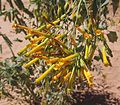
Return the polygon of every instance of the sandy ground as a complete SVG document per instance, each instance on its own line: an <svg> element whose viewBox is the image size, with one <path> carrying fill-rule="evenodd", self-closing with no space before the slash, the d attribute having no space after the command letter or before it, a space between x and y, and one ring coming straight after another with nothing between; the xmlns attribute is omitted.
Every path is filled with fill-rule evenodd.
<svg viewBox="0 0 120 105"><path fill-rule="evenodd" d="M107 67L107 68L105 67L101 64L99 64L99 67L102 68L103 73L105 74L106 78L103 82L102 80L99 76L95 78L97 79L96 83L103 84L104 90L114 93L114 94L116 97L120 97L120 11L119 13L120 9L120 1L119 3L119 8L117 10L115 15L113 15L113 8L111 4L109 6L109 10L110 12L108 16L111 20L114 20L111 22L109 22L109 30L114 31L116 31L118 37L116 42L113 43L109 42L110 48L112 49L113 53L113 58L111 58L112 67ZM13 42L13 46L12 48L16 55L16 53L27 43L24 40L24 34L18 34L16 35L14 30L12 28L12 24L8 22L4 22L3 19L3 17L0 17L0 32L1 32L7 35L11 40L12 41L17 38L19 38L23 40L23 42L22 43L18 42ZM4 53L0 54L0 59L2 56L2 60L6 58L11 57L12 55L10 51L10 50L7 45L2 38L1 36L0 38L0 44L2 44L3 48L3 52ZM0 103L0 105L9 105L10 103L5 100L1 100ZM15 105L15 104L17 105L18 104L14 103L10 105Z"/></svg>
<svg viewBox="0 0 120 105"><path fill-rule="evenodd" d="M111 4L108 9L109 9L109 13L108 17L112 20L114 21L110 23L110 25L108 29L111 31L116 31L117 35L117 41L116 41L113 43L109 42L109 45L112 50L113 54L113 58L111 58L112 67L108 67L108 68L103 67L104 71L104 73L105 73L107 77L106 78L106 82L108 85L108 90L115 93L120 96L120 2L118 3L119 7L116 12L114 16L113 13L114 12L110 10L113 10L113 8ZM117 1L119 0L115 0Z"/></svg>

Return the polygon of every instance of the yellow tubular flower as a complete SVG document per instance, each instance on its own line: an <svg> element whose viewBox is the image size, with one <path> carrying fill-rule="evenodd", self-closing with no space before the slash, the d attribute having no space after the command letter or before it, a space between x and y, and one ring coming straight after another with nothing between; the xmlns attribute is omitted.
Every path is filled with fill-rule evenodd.
<svg viewBox="0 0 120 105"><path fill-rule="evenodd" d="M67 54L67 55L71 53L71 51L66 48L62 48L61 46L62 51Z"/></svg>
<svg viewBox="0 0 120 105"><path fill-rule="evenodd" d="M102 30L97 29L95 32L97 36L102 35L103 34Z"/></svg>
<svg viewBox="0 0 120 105"><path fill-rule="evenodd" d="M46 36L46 37L50 34L48 33L40 32L35 30L31 30L30 32L29 30L29 34L25 36L25 39L27 39L35 35L40 36Z"/></svg>
<svg viewBox="0 0 120 105"><path fill-rule="evenodd" d="M90 87L93 86L93 77L88 68L84 61L81 59L80 58L81 68L82 66L81 70L83 70L83 73L85 77L87 80L88 84Z"/></svg>
<svg viewBox="0 0 120 105"><path fill-rule="evenodd" d="M62 16L52 23L55 25L57 24L66 17L66 14L63 14Z"/></svg>
<svg viewBox="0 0 120 105"><path fill-rule="evenodd" d="M71 17L73 21L76 21L76 13L74 12L72 12Z"/></svg>
<svg viewBox="0 0 120 105"><path fill-rule="evenodd" d="M37 35L42 36L40 35L45 36L47 35L47 33L41 32L40 32L37 30L35 30L31 28L29 28L25 26L15 24L14 23L12 27L17 28L23 29L27 30L29 34L25 36L25 39L30 38L32 36L34 36L34 34Z"/></svg>
<svg viewBox="0 0 120 105"><path fill-rule="evenodd" d="M43 73L40 77L35 80L35 83L38 84L39 84L41 80L45 78L53 69L55 67L54 63L50 68Z"/></svg>
<svg viewBox="0 0 120 105"><path fill-rule="evenodd" d="M26 46L22 48L18 53L18 55L20 55L29 48L27 47L29 46Z"/></svg>
<svg viewBox="0 0 120 105"><path fill-rule="evenodd" d="M89 45L88 52L89 55L92 47L92 46L93 45Z"/></svg>
<svg viewBox="0 0 120 105"><path fill-rule="evenodd" d="M45 45L48 40L48 39L47 37L44 41L35 47L30 51L26 53L26 56L28 56L33 53L40 49L40 47L44 45L44 43Z"/></svg>
<svg viewBox="0 0 120 105"><path fill-rule="evenodd" d="M76 27L76 28L80 33L84 34L85 33L80 27Z"/></svg>
<svg viewBox="0 0 120 105"><path fill-rule="evenodd" d="M37 46L37 44L35 44L29 43L29 44L22 48L18 53L18 55L20 55L29 48L31 48Z"/></svg>
<svg viewBox="0 0 120 105"><path fill-rule="evenodd" d="M83 69L83 71L84 75L87 80L89 87L93 86L93 77L89 70Z"/></svg>
<svg viewBox="0 0 120 105"><path fill-rule="evenodd" d="M56 64L54 69L57 70L61 68L64 64L64 62L58 62L60 63Z"/></svg>
<svg viewBox="0 0 120 105"><path fill-rule="evenodd" d="M72 72L70 72L64 76L64 81L68 81L67 80L70 76Z"/></svg>
<svg viewBox="0 0 120 105"><path fill-rule="evenodd" d="M41 41L46 38L45 36L41 36L37 38L35 38L32 40L31 41L32 43L36 43L37 41Z"/></svg>
<svg viewBox="0 0 120 105"><path fill-rule="evenodd" d="M33 53L33 55L31 56L36 57L38 55L42 55L44 52L40 50L40 51Z"/></svg>
<svg viewBox="0 0 120 105"><path fill-rule="evenodd" d="M60 62L57 64L56 65L54 69L56 70L60 70L60 68L62 68L64 66L70 65L74 62L70 61L65 61L67 62Z"/></svg>
<svg viewBox="0 0 120 105"><path fill-rule="evenodd" d="M80 54L76 53L74 54L73 54L64 58L61 58L61 61L64 62L65 62L78 56Z"/></svg>
<svg viewBox="0 0 120 105"><path fill-rule="evenodd" d="M60 58L52 58L46 61L47 64L52 64L57 62Z"/></svg>
<svg viewBox="0 0 120 105"><path fill-rule="evenodd" d="M37 46L39 44L33 44L28 48L33 48Z"/></svg>
<svg viewBox="0 0 120 105"><path fill-rule="evenodd" d="M62 9L60 5L58 5L57 16L60 17L62 12Z"/></svg>
<svg viewBox="0 0 120 105"><path fill-rule="evenodd" d="M70 1L67 1L65 5L64 6L64 11L66 12L67 11L69 7Z"/></svg>
<svg viewBox="0 0 120 105"><path fill-rule="evenodd" d="M56 81L57 80L63 75L66 73L66 70L63 70L60 72L52 78L52 81Z"/></svg>
<svg viewBox="0 0 120 105"><path fill-rule="evenodd" d="M59 34L54 38L57 40L64 36L66 34L61 34L63 35Z"/></svg>
<svg viewBox="0 0 120 105"><path fill-rule="evenodd" d="M92 35L84 31L79 27L76 27L77 30L81 33L82 33L85 39L89 39L92 38Z"/></svg>
<svg viewBox="0 0 120 105"><path fill-rule="evenodd" d="M24 65L22 66L26 68L27 68L31 66L31 65L39 60L39 58L36 58L32 60L31 61Z"/></svg>
<svg viewBox="0 0 120 105"><path fill-rule="evenodd" d="M37 55L32 55L33 58L37 58L46 60L50 59L48 57L41 55L39 55L35 54Z"/></svg>
<svg viewBox="0 0 120 105"><path fill-rule="evenodd" d="M87 33L84 33L83 35L85 39L89 39L92 38L92 35Z"/></svg>
<svg viewBox="0 0 120 105"><path fill-rule="evenodd" d="M29 33L23 38L27 39L35 35L33 34Z"/></svg>
<svg viewBox="0 0 120 105"><path fill-rule="evenodd" d="M45 25L42 26L37 29L39 31L43 30L44 28L48 29L52 27L54 23L55 26L57 24L66 17L66 14L63 14L62 16L53 22L51 23L53 24L48 24L47 26Z"/></svg>
<svg viewBox="0 0 120 105"><path fill-rule="evenodd" d="M28 28L28 27L16 24L13 24L12 27L14 28L18 28L28 30L30 30L30 28Z"/></svg>
<svg viewBox="0 0 120 105"><path fill-rule="evenodd" d="M103 62L105 66L109 66L109 62L108 62L106 54L105 47L102 47L102 52Z"/></svg>
<svg viewBox="0 0 120 105"><path fill-rule="evenodd" d="M92 49L88 51L90 51L89 56L89 60L91 61L94 55L96 48L96 46L91 46L91 48L89 49Z"/></svg>
<svg viewBox="0 0 120 105"><path fill-rule="evenodd" d="M44 56L43 56L41 58L46 60L50 59L48 57Z"/></svg>
<svg viewBox="0 0 120 105"><path fill-rule="evenodd" d="M84 58L87 59L88 59L88 57L89 51L88 53L89 49L89 47L90 46L86 45L85 50L85 54Z"/></svg>
<svg viewBox="0 0 120 105"><path fill-rule="evenodd" d="M70 38L72 45L74 45L76 48L77 44L74 37L70 36Z"/></svg>

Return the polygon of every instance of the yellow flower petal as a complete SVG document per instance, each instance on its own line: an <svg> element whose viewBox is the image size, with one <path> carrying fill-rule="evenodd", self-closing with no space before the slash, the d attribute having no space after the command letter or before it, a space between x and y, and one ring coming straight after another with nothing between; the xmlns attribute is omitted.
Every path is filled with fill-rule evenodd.
<svg viewBox="0 0 120 105"><path fill-rule="evenodd" d="M83 33L85 34L83 35L85 39L89 39L92 38L92 35L87 33Z"/></svg>
<svg viewBox="0 0 120 105"><path fill-rule="evenodd" d="M97 29L95 32L97 36L102 35L103 34L102 30Z"/></svg>
<svg viewBox="0 0 120 105"><path fill-rule="evenodd" d="M109 62L108 62L106 54L105 47L102 47L102 52L103 62L105 66L109 66Z"/></svg>
<svg viewBox="0 0 120 105"><path fill-rule="evenodd" d="M31 65L39 60L39 58L36 58L32 60L31 61L24 65L22 66L26 68L27 68L31 66Z"/></svg>
<svg viewBox="0 0 120 105"><path fill-rule="evenodd" d="M84 69L83 71L84 75L86 78L89 86L91 87L93 84L93 76L92 75L88 70Z"/></svg>
<svg viewBox="0 0 120 105"><path fill-rule="evenodd" d="M85 50L85 54L84 58L87 59L88 57L89 51L88 53L89 49L89 47L90 46L86 45Z"/></svg>
<svg viewBox="0 0 120 105"><path fill-rule="evenodd" d="M50 68L43 73L40 77L35 80L35 83L38 84L39 84L41 80L45 78L53 69L55 67L54 63Z"/></svg>

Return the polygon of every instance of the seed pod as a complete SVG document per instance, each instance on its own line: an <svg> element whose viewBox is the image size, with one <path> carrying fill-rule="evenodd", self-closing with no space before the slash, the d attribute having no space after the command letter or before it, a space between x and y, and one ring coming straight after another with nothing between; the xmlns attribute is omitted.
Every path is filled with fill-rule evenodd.
<svg viewBox="0 0 120 105"><path fill-rule="evenodd" d="M41 80L45 78L53 69L55 67L54 63L50 68L43 73L40 77L35 80L35 83L38 84L39 84Z"/></svg>
<svg viewBox="0 0 120 105"><path fill-rule="evenodd" d="M102 52L103 62L105 66L109 66L109 62L108 62L106 54L105 47L102 47Z"/></svg>

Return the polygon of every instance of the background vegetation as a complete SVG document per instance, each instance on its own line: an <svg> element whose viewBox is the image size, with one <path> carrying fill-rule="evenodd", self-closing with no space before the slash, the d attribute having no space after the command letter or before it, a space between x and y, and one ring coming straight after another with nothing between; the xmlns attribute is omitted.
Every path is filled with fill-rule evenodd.
<svg viewBox="0 0 120 105"><path fill-rule="evenodd" d="M0 70L1 80L1 95L3 94L12 97L6 87L10 86L13 91L16 88L20 90L21 95L23 96L25 100L31 104L53 104L59 105L71 103L75 103L75 101L71 95L75 90L83 91L87 90L94 85L93 81L93 77L91 73L93 68L92 64L92 60L102 61L106 67L111 65L108 57L112 57L112 52L109 47L106 40L106 35L111 33L107 31L106 14L108 13L107 6L110 0L47 0L30 0L27 8L22 0L7 0L10 7L9 11L4 4L3 6L1 1L0 11L0 15L4 17L5 21L8 20L11 22L14 22L13 26L16 30L16 33L24 32L25 36L25 39L31 41L18 53L17 57L12 50L12 43L7 37L7 36L1 33L0 34L4 39L8 45L14 57L9 58L0 63L1 72ZM19 38L17 41L22 42Z"/></svg>

